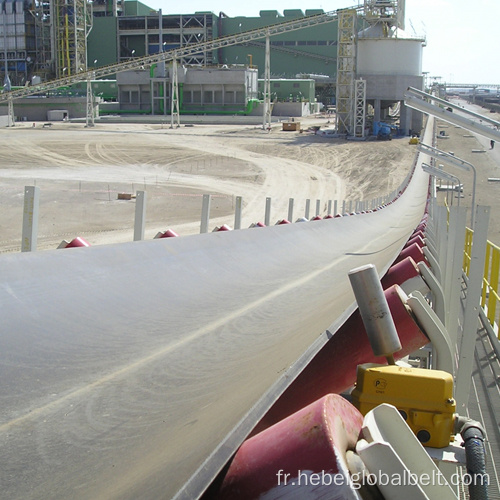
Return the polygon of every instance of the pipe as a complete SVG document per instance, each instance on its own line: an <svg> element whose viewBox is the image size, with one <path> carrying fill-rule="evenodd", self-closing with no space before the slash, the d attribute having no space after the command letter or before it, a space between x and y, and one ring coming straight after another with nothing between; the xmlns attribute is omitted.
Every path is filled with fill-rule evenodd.
<svg viewBox="0 0 500 500"><path fill-rule="evenodd" d="M466 459L467 471L471 478L469 486L469 493L471 500L488 500L488 492L489 478L486 472L485 461L485 431L480 423L467 417L458 416L455 421L455 432L459 432L463 438L466 455Z"/></svg>

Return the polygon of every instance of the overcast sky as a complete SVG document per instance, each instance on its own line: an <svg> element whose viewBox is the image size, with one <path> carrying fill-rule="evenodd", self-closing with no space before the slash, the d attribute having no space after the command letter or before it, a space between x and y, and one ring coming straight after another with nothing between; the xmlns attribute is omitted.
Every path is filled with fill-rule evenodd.
<svg viewBox="0 0 500 500"><path fill-rule="evenodd" d="M500 46L498 33L500 18L500 0L406 0L406 31L411 34L426 35L428 45L424 48L423 71L428 71L430 76L441 76L443 81L455 83L481 83L500 84ZM223 12L230 17L242 16L258 18L260 10L277 10L282 14L284 9L322 9L327 12L364 3L361 0L254 0L247 3L233 0L185 0L179 4L164 0L140 0L153 9L162 9L163 14L191 14L197 11L210 11L216 14Z"/></svg>

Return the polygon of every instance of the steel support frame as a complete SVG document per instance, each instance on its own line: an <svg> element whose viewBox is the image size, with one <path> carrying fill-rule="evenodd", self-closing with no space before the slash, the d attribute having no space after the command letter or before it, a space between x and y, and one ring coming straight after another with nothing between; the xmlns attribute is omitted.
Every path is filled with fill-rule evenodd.
<svg viewBox="0 0 500 500"><path fill-rule="evenodd" d="M174 128L174 122L176 128L180 128L180 122L179 101L178 94L179 96L178 77L178 67L176 54L174 51L174 57L172 63L171 91L171 124L170 128Z"/></svg>
<svg viewBox="0 0 500 500"><path fill-rule="evenodd" d="M265 64L264 87L264 95L263 124L263 129L266 130L270 129L271 125L271 110L270 87L270 37L269 33L266 34L265 53Z"/></svg>
<svg viewBox="0 0 500 500"><path fill-rule="evenodd" d="M357 138L365 138L366 108L366 81L362 79L355 79L355 96L354 105L355 109L354 114L354 136Z"/></svg>
<svg viewBox="0 0 500 500"><path fill-rule="evenodd" d="M148 67L163 61L168 62L177 57L183 60L204 51L212 51L221 48L245 43L264 38L268 35L272 36L297 30L337 21L336 12L329 12L323 14L308 16L278 24L216 39L211 41L198 43L178 49L140 57L135 57L134 59L93 69L92 71L97 79L123 71L132 70L143 67ZM75 75L67 76L21 89L12 92L12 98L15 99L51 90L88 79L87 70ZM0 102L8 101L5 93L0 95Z"/></svg>
<svg viewBox="0 0 500 500"><path fill-rule="evenodd" d="M87 81L86 100L86 127L94 127L95 123L94 122L95 117L94 106L94 98L92 90L92 80L94 75L91 71L88 75Z"/></svg>
<svg viewBox="0 0 500 500"><path fill-rule="evenodd" d="M352 135L354 126L354 85L356 69L356 43L357 11L353 9L343 9L337 11L338 15L338 36L337 59L337 76L336 99L337 106L336 121L336 130L338 134Z"/></svg>
<svg viewBox="0 0 500 500"><path fill-rule="evenodd" d="M474 229L475 203L475 199L477 175L477 171L473 164L457 157L456 156L427 145L423 143L417 144L417 150L437 160L441 161L449 166L458 167L466 170L471 169L473 173L473 182L471 208L471 228Z"/></svg>
<svg viewBox="0 0 500 500"><path fill-rule="evenodd" d="M490 213L490 207L478 206L476 216L476 227L474 232L469 273L467 284L467 291L461 340L459 348L459 357L460 361L457 373L455 398L457 402L457 411L460 412L467 407L469 396L474 358L475 346L478 328L482 281L484 270L488 226Z"/></svg>
<svg viewBox="0 0 500 500"><path fill-rule="evenodd" d="M423 99L414 96L407 92L405 95L405 105L409 107L434 116L439 119L483 136L493 140L500 142L500 131L495 128L489 127L477 122L472 119L467 118L458 115L458 113L451 112L436 105L428 102ZM500 127L500 123L488 119L489 122L496 127ZM427 94L429 98L433 99L433 96ZM482 117L483 121L487 121L485 117Z"/></svg>
<svg viewBox="0 0 500 500"><path fill-rule="evenodd" d="M14 127L15 125L15 119L13 103L13 98L9 95L8 102L8 126L10 127Z"/></svg>

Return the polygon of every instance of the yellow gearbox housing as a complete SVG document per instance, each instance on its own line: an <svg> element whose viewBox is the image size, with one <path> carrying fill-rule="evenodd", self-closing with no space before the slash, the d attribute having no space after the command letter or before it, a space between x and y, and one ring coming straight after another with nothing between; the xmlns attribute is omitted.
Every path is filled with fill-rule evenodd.
<svg viewBox="0 0 500 500"><path fill-rule="evenodd" d="M423 445L438 448L442 448L448 446L452 438L456 405L453 395L453 379L451 374L440 370L432 370L388 365L363 364L358 366L356 386L351 394L353 403L363 415L380 404L385 403L391 404L397 408L409 426Z"/></svg>

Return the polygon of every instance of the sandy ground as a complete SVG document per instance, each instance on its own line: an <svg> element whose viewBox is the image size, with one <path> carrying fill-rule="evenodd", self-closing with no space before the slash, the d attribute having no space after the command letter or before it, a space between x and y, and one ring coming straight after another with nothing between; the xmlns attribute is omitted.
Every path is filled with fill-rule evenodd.
<svg viewBox="0 0 500 500"><path fill-rule="evenodd" d="M388 193L399 186L412 165L415 149L405 138L384 142L355 142L316 136L306 131L310 125L332 126L324 117L301 120L304 133L283 131L281 125L274 125L269 134L256 125L196 125L170 129L158 124L98 124L92 129L76 123L54 123L51 128L26 124L0 130L2 145L0 152L0 252L20 251L21 244L24 186L35 185L40 188L40 202L38 250L56 248L62 240L81 236L93 245L133 240L135 201L118 200L118 193L133 193L144 189L147 199L145 239L153 238L158 231L170 228L182 235L199 233L203 193L212 193L210 230L224 223L234 226L235 196L243 196L242 227L264 220L266 197L272 197L272 223L287 216L289 197L295 198L294 218L303 217L307 198L311 200L311 215L315 213L317 200L321 200L321 211L325 213L328 200L338 200L339 208L344 200L368 200Z"/></svg>
<svg viewBox="0 0 500 500"><path fill-rule="evenodd" d="M495 245L500 245L500 182L493 182L487 179L492 178L500 178L500 143L491 151L489 139L482 137L450 124L438 120L437 126L438 136L437 148L446 152L452 152L458 157L474 165L477 171L475 204L491 207L488 233L488 237ZM473 183L473 174L462 169L444 166L444 170L458 177L463 185L463 196L460 200L460 205L468 207L467 223L470 228L470 209L472 201ZM464 100L456 99L451 102L465 106L465 108L486 116L500 122L500 113L490 113L487 109L467 104ZM437 198L442 202L446 195L442 193ZM445 132L445 138L440 137L440 130ZM454 204L459 201L456 194L453 199ZM449 194L447 199L451 201Z"/></svg>

